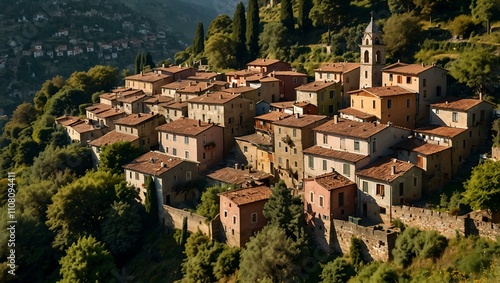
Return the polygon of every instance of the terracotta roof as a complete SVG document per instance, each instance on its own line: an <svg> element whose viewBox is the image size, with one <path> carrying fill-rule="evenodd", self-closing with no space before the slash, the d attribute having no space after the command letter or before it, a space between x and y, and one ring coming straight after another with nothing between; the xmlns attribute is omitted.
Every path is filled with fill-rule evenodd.
<svg viewBox="0 0 500 283"><path fill-rule="evenodd" d="M282 81L274 77L265 77L261 79L260 78L260 82L279 82Z"/></svg>
<svg viewBox="0 0 500 283"><path fill-rule="evenodd" d="M365 92L373 95L379 97L390 97L395 96L412 94L416 94L416 93L410 90L403 88L399 86L386 86L382 87L373 87L356 90L347 92L352 94L355 93Z"/></svg>
<svg viewBox="0 0 500 283"><path fill-rule="evenodd" d="M178 81L172 82L168 84L161 86L162 89L171 89L176 90L181 89L191 84L195 84L197 83L189 80L180 80Z"/></svg>
<svg viewBox="0 0 500 283"><path fill-rule="evenodd" d="M375 115L369 114L358 110L351 107L347 107L349 108L346 108L339 110L339 112L344 114L357 117L361 119L366 119L375 117Z"/></svg>
<svg viewBox="0 0 500 283"><path fill-rule="evenodd" d="M138 95L143 94L145 93L141 90L134 89L120 88L122 89L116 89L111 91L113 92L101 94L99 97L103 99L110 100L112 101L122 97L125 97L131 95Z"/></svg>
<svg viewBox="0 0 500 283"><path fill-rule="evenodd" d="M259 58L255 60L248 63L247 66L269 66L282 61L275 59L267 59Z"/></svg>
<svg viewBox="0 0 500 283"><path fill-rule="evenodd" d="M444 99L443 100L443 101L437 103L431 104L431 108L447 109L452 110L462 111L466 111L483 102L485 102L483 100L473 99L461 99L452 97L448 97Z"/></svg>
<svg viewBox="0 0 500 283"><path fill-rule="evenodd" d="M217 91L219 92L207 93L206 93L197 97L193 98L189 100L189 103L214 104L224 104L236 98L241 97L241 95L239 94L233 94L221 91Z"/></svg>
<svg viewBox="0 0 500 283"><path fill-rule="evenodd" d="M119 115L123 115L125 112L122 110L114 108L112 108L105 111L100 112L96 114L95 115L99 118L107 118Z"/></svg>
<svg viewBox="0 0 500 283"><path fill-rule="evenodd" d="M436 67L431 65L415 64L395 63L394 63L382 69L383 72L392 73L404 74L411 75L415 76L434 67Z"/></svg>
<svg viewBox="0 0 500 283"><path fill-rule="evenodd" d="M139 139L139 137L132 135L118 132L114 130L94 140L89 143L89 145L99 147L101 147L105 145L112 144L117 142L122 141L132 142Z"/></svg>
<svg viewBox="0 0 500 283"><path fill-rule="evenodd" d="M143 82L154 82L162 80L168 78L172 77L169 75L158 74L153 72L147 72L149 73L139 74L138 74L126 77L125 80L131 80Z"/></svg>
<svg viewBox="0 0 500 283"><path fill-rule="evenodd" d="M307 77L308 75L306 74L294 71L274 71L269 75L274 76L296 76Z"/></svg>
<svg viewBox="0 0 500 283"><path fill-rule="evenodd" d="M156 104L173 102L174 98L166 96L159 95L155 95L143 101L143 103L148 104Z"/></svg>
<svg viewBox="0 0 500 283"><path fill-rule="evenodd" d="M79 120L69 125L68 126L78 133L83 133L90 132L96 130L100 130L100 128L96 128L92 123L88 123L84 120L83 119L79 119Z"/></svg>
<svg viewBox="0 0 500 283"><path fill-rule="evenodd" d="M342 73L347 73L360 67L360 63L341 62L339 63L329 63L325 64L314 70L316 72L321 72Z"/></svg>
<svg viewBox="0 0 500 283"><path fill-rule="evenodd" d="M218 73L214 72L195 72L197 73L193 76L190 76L186 79L191 80L205 80L215 78L218 76Z"/></svg>
<svg viewBox="0 0 500 283"><path fill-rule="evenodd" d="M296 91L308 91L315 92L326 88L336 84L335 82L317 81L315 81L295 88Z"/></svg>
<svg viewBox="0 0 500 283"><path fill-rule="evenodd" d="M431 155L445 150L450 148L452 147L428 143L424 141L417 138L410 138L393 146L394 149L397 149L413 151L424 155Z"/></svg>
<svg viewBox="0 0 500 283"><path fill-rule="evenodd" d="M456 127L438 126L427 126L429 127L424 127L418 128L414 130L416 132L425 134L432 135L449 138L452 138L466 131L467 131L467 129L455 128Z"/></svg>
<svg viewBox="0 0 500 283"><path fill-rule="evenodd" d="M376 124L368 122L359 122L341 118L338 118L338 123L335 123L335 120L333 119L315 128L314 127L314 131L352 137L366 139L372 136L389 127L388 125L384 124Z"/></svg>
<svg viewBox="0 0 500 283"><path fill-rule="evenodd" d="M272 146L273 144L270 138L266 138L264 135L256 133L255 133L253 134L252 134L244 136L235 137L236 140L240 140L249 142L253 144L267 146Z"/></svg>
<svg viewBox="0 0 500 283"><path fill-rule="evenodd" d="M316 106L308 102L302 101L304 102L297 102L293 104L296 107L303 108L309 105L312 105L316 107Z"/></svg>
<svg viewBox="0 0 500 283"><path fill-rule="evenodd" d="M285 112L276 111L272 111L265 114L255 117L255 119L268 121L272 121L272 122L281 120L290 116L292 114L283 113Z"/></svg>
<svg viewBox="0 0 500 283"><path fill-rule="evenodd" d="M226 191L228 192L219 193L219 196L223 196L229 199L238 206L252 203L269 199L272 193L271 189L266 186L257 186L259 187L246 188L234 190Z"/></svg>
<svg viewBox="0 0 500 283"><path fill-rule="evenodd" d="M355 183L350 180L337 172L329 172L331 173L327 173L311 178L303 179L306 181L315 181L321 186L326 189L330 191L336 189L343 188L347 186L355 185Z"/></svg>
<svg viewBox="0 0 500 283"><path fill-rule="evenodd" d="M209 129L213 127L219 127L214 124L210 123L210 124L198 120L182 117L169 123L158 126L156 130L164 132L172 133L182 135L192 136L196 136Z"/></svg>
<svg viewBox="0 0 500 283"><path fill-rule="evenodd" d="M163 103L159 105L163 107L163 108L174 109L178 109L187 108L188 106L187 100L183 102L179 102Z"/></svg>
<svg viewBox="0 0 500 283"><path fill-rule="evenodd" d="M274 122L275 125L291 127L296 128L300 128L305 127L314 123L321 121L327 121L327 116L317 115L302 115L297 118L295 114L291 116L278 121Z"/></svg>
<svg viewBox="0 0 500 283"><path fill-rule="evenodd" d="M385 157L378 160L367 167L356 172L356 176L366 177L387 182L391 182L403 175L415 166L415 165L411 163ZM392 167L395 166L395 174L392 174Z"/></svg>
<svg viewBox="0 0 500 283"><path fill-rule="evenodd" d="M150 114L138 113L136 114L131 114L125 117L118 119L114 121L115 124L133 126L138 125L147 121L151 120L160 116L159 114Z"/></svg>
<svg viewBox="0 0 500 283"><path fill-rule="evenodd" d="M151 151L139 157L129 163L124 165L123 168L126 169L142 173L156 176L160 176L169 170L179 165L184 162L189 162L177 157L175 157L161 153L157 151Z"/></svg>
<svg viewBox="0 0 500 283"><path fill-rule="evenodd" d="M242 170L237 169L229 167L224 167L226 168L219 169L207 175L208 178L230 184L242 185L248 181L260 181L268 179L272 177L272 175L268 173L254 170L250 173L248 169Z"/></svg>
<svg viewBox="0 0 500 283"><path fill-rule="evenodd" d="M293 101L281 101L283 102L278 102L270 103L271 106L276 108L283 109L289 108L293 108L293 106L295 102Z"/></svg>
<svg viewBox="0 0 500 283"><path fill-rule="evenodd" d="M238 86L240 87L231 88L221 89L222 92L233 93L244 93L253 91L257 91L257 89L247 86Z"/></svg>
<svg viewBox="0 0 500 283"><path fill-rule="evenodd" d="M64 115L64 116L59 117L55 119L55 121L63 126L67 126L72 124L80 120L78 117L72 116L68 116Z"/></svg>
<svg viewBox="0 0 500 283"><path fill-rule="evenodd" d="M255 74L261 73L257 70L253 70L243 69L245 70L240 70L229 72L226 73L226 76L236 76L234 75L246 77L251 76Z"/></svg>
<svg viewBox="0 0 500 283"><path fill-rule="evenodd" d="M353 163L355 163L369 156L365 155L359 154L356 154L341 150L336 150L319 146L313 146L304 150L303 151L304 154L309 154L323 157L346 161Z"/></svg>
<svg viewBox="0 0 500 283"><path fill-rule="evenodd" d="M192 82L194 83L177 90L178 93L201 93L213 88L213 84L205 82L198 82L200 83Z"/></svg>
<svg viewBox="0 0 500 283"><path fill-rule="evenodd" d="M133 103L142 99L146 97L146 95L144 94L142 95L130 95L126 97L118 98L118 100L117 101L125 103Z"/></svg>
<svg viewBox="0 0 500 283"><path fill-rule="evenodd" d="M229 84L227 81L223 81L215 80L217 81L212 81L213 86L214 85L223 86L223 87Z"/></svg>
<svg viewBox="0 0 500 283"><path fill-rule="evenodd" d="M246 77L246 81L258 81L263 78L263 73L257 73Z"/></svg>
<svg viewBox="0 0 500 283"><path fill-rule="evenodd" d="M85 108L85 110L94 114L95 114L109 110L109 109L113 108L111 105L99 103L96 103L90 106Z"/></svg>
<svg viewBox="0 0 500 283"><path fill-rule="evenodd" d="M166 67L162 67L154 68L155 72L157 70L164 72L167 72L175 74L186 70L193 69L189 67L180 67L176 65L171 65L173 66Z"/></svg>

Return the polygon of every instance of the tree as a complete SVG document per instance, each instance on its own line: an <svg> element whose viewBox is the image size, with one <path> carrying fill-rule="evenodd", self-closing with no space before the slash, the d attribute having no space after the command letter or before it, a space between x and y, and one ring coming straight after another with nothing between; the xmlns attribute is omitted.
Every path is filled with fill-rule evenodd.
<svg viewBox="0 0 500 283"><path fill-rule="evenodd" d="M50 230L56 232L53 246L62 250L72 244L80 237L87 235L99 235L102 222L106 216L107 210L116 199L115 185L124 182L121 176L107 172L91 172L60 189L52 198L53 203L47 208L47 217L48 219L46 223Z"/></svg>
<svg viewBox="0 0 500 283"><path fill-rule="evenodd" d="M389 9L392 14L397 14L410 13L415 7L414 0L388 0L388 5Z"/></svg>
<svg viewBox="0 0 500 283"><path fill-rule="evenodd" d="M216 34L220 33L224 34L228 34L232 33L232 21L230 17L226 14L223 14L218 16L210 23L207 34L207 39Z"/></svg>
<svg viewBox="0 0 500 283"><path fill-rule="evenodd" d="M126 141L120 141L112 144L103 146L100 155L99 170L107 170L115 174L120 174L124 172L122 166L133 160L141 155L140 149L135 146L131 143Z"/></svg>
<svg viewBox="0 0 500 283"><path fill-rule="evenodd" d="M205 217L210 221L214 219L217 214L219 214L219 201L220 197L217 195L227 190L225 187L214 186L213 187L209 187L206 191L202 193L200 203L197 207L197 213Z"/></svg>
<svg viewBox="0 0 500 283"><path fill-rule="evenodd" d="M195 56L201 53L203 53L204 49L204 37L205 39L203 23L201 22L199 22L196 30L195 35L193 42L193 49L192 47L193 55L195 55Z"/></svg>
<svg viewBox="0 0 500 283"><path fill-rule="evenodd" d="M415 45L415 41L419 38L422 30L421 25L418 18L410 15L411 14L402 14L400 15L392 15L386 22L383 29L384 31L384 43L386 44L387 52L393 58L401 58L405 56L410 56L410 47Z"/></svg>
<svg viewBox="0 0 500 283"><path fill-rule="evenodd" d="M122 254L128 251L133 247L134 247L138 240L142 229L140 216L136 205L132 205L123 201L115 201L109 209L108 208L107 216L102 225L102 237L103 241L113 254Z"/></svg>
<svg viewBox="0 0 500 283"><path fill-rule="evenodd" d="M222 69L231 68L236 66L236 59L234 49L234 42L229 34L223 34L219 33L211 36L207 41L206 51L208 63L212 68L217 69Z"/></svg>
<svg viewBox="0 0 500 283"><path fill-rule="evenodd" d="M471 5L472 15L473 18L483 22L485 25L488 34L490 32L490 22L495 14L498 18L498 13L500 13L500 0L474 0Z"/></svg>
<svg viewBox="0 0 500 283"><path fill-rule="evenodd" d="M495 212L500 211L500 204L498 201L500 198L500 162L495 162L487 161L481 164L480 164L473 169L470 179L463 183L466 190L463 194L465 203L469 204L474 209L486 209Z"/></svg>
<svg viewBox="0 0 500 283"><path fill-rule="evenodd" d="M139 74L142 70L142 66L141 62L142 56L141 52L138 52L135 59L135 64L134 68L135 74Z"/></svg>
<svg viewBox="0 0 500 283"><path fill-rule="evenodd" d="M94 238L90 236L81 238L68 249L66 254L60 261L61 266L60 273L62 277L61 283L86 282L109 282L113 279L112 272L116 267L112 256L109 251L106 250L105 246Z"/></svg>
<svg viewBox="0 0 500 283"><path fill-rule="evenodd" d="M225 247L222 253L218 256L217 260L214 265L214 274L218 280L223 278L228 277L232 274L238 269L240 262L240 250L235 247Z"/></svg>
<svg viewBox="0 0 500 283"><path fill-rule="evenodd" d="M351 264L357 269L363 265L364 261L361 250L362 239L356 237L352 237L351 240L351 244L349 250L349 256L351 260Z"/></svg>
<svg viewBox="0 0 500 283"><path fill-rule="evenodd" d="M34 159L39 153L41 149L40 148L39 144L31 139L25 139L20 142L15 156L14 156L13 160L16 164L16 167L24 166L28 166L32 164Z"/></svg>
<svg viewBox="0 0 500 283"><path fill-rule="evenodd" d="M293 37L294 33L294 21L292 5L292 1L290 0L281 0L280 19L282 25L286 28L288 37Z"/></svg>
<svg viewBox="0 0 500 283"><path fill-rule="evenodd" d="M350 0L314 0L314 5L311 10L309 16L315 26L326 26L328 30L328 43L332 42L331 41L331 32L334 25L336 23L340 24L350 5Z"/></svg>
<svg viewBox="0 0 500 283"><path fill-rule="evenodd" d="M259 41L260 25L260 21L259 10L257 0L249 0L247 16L246 37L246 44L248 52L249 60L253 60L256 59L259 53Z"/></svg>
<svg viewBox="0 0 500 283"><path fill-rule="evenodd" d="M474 23L471 17L467 15L458 15L449 25L450 31L451 31L453 35L462 37L463 38L468 38L475 27Z"/></svg>
<svg viewBox="0 0 500 283"><path fill-rule="evenodd" d="M50 80L45 81L41 88L35 95L34 99L34 103L35 109L38 111L36 112L40 114L42 113L46 102L55 94L65 85L65 81L63 77L59 76L55 76L57 77L54 77Z"/></svg>
<svg viewBox="0 0 500 283"><path fill-rule="evenodd" d="M265 57L272 57L281 60L286 60L290 58L290 53L291 39L288 33L286 28L280 23L272 22L265 25L263 31L260 35L259 40L259 44L262 56Z"/></svg>
<svg viewBox="0 0 500 283"><path fill-rule="evenodd" d="M233 39L235 43L235 55L236 59L237 67L241 68L245 65L246 61L247 52L245 43L246 39L245 36L246 28L245 7L241 1L237 6L233 18Z"/></svg>
<svg viewBox="0 0 500 283"><path fill-rule="evenodd" d="M306 34L311 30L312 26L312 22L309 16L311 10L313 6L313 4L312 0L299 0L298 22L299 28L302 35Z"/></svg>
<svg viewBox="0 0 500 283"><path fill-rule="evenodd" d="M294 271L297 267L293 260L298 256L300 252L293 240L288 237L285 230L277 226L267 226L248 242L245 249L241 252L240 272L239 273L242 282L258 282L265 279L275 282L291 282L294 277Z"/></svg>
<svg viewBox="0 0 500 283"><path fill-rule="evenodd" d="M10 123L15 124L24 125L22 126L27 126L29 125L36 120L36 115L37 113L35 108L32 104L25 102L21 103L23 104L18 105L15 111L13 112L12 117Z"/></svg>
<svg viewBox="0 0 500 283"><path fill-rule="evenodd" d="M331 261L324 266L321 275L322 283L342 283L347 282L350 278L354 276L355 274L354 268L345 260L340 257L332 261Z"/></svg>
<svg viewBox="0 0 500 283"><path fill-rule="evenodd" d="M478 46L467 50L460 54L459 58L451 64L450 70L450 74L461 83L465 83L468 87L473 88L477 94L479 94L481 100L487 89L487 88L500 78L500 76L496 71L500 66L500 61L499 57L495 55L492 49Z"/></svg>
<svg viewBox="0 0 500 283"><path fill-rule="evenodd" d="M145 182L146 190L145 205L144 203L146 213L147 213L148 220L147 222L152 226L156 226L158 223L158 200L156 192L156 186L151 176L147 176Z"/></svg>
<svg viewBox="0 0 500 283"><path fill-rule="evenodd" d="M118 69L110 66L96 65L88 70L87 72L77 72L73 73L67 81L67 85L72 88L76 89L80 89L84 91L89 99L92 94L96 92L103 91L108 92L114 87L115 87L118 81ZM81 103L92 102L88 99Z"/></svg>
<svg viewBox="0 0 500 283"><path fill-rule="evenodd" d="M152 71L155 67L155 64L153 60L152 56L149 51L146 54L144 66L144 67L142 68L147 69Z"/></svg>
<svg viewBox="0 0 500 283"><path fill-rule="evenodd" d="M78 115L79 110L77 106L84 103L90 102L91 97L86 95L85 91L81 89L73 88L69 87L65 87L56 94L49 100L45 106L45 114L57 117L64 115ZM68 114L68 109L72 109L70 110Z"/></svg>
<svg viewBox="0 0 500 283"><path fill-rule="evenodd" d="M186 258L182 265L182 270L185 276L183 277L189 282L195 282L208 283L217 281L214 272L213 266L224 249L224 245L209 239L200 232L197 232L189 237L186 243Z"/></svg>

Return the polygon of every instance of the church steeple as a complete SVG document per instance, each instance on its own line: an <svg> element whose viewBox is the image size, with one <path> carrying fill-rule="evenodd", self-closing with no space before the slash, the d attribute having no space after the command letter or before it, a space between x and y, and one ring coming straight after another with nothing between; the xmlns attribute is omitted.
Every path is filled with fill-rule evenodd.
<svg viewBox="0 0 500 283"><path fill-rule="evenodd" d="M382 75L381 70L385 64L385 46L384 46L381 33L375 22L372 11L370 22L366 28L363 35L362 41L360 46L361 52L360 61L361 59L360 74L360 88L369 87L381 86L382 82Z"/></svg>

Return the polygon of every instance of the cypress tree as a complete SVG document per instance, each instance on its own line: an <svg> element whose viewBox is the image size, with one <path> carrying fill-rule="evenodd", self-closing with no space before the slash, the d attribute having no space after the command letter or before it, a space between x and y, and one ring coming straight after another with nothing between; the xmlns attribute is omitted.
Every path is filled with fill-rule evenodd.
<svg viewBox="0 0 500 283"><path fill-rule="evenodd" d="M260 28L259 23L260 25L259 9L257 0L249 0L247 17L246 38L246 44L249 56L248 60L253 60L258 57L259 49L259 36Z"/></svg>
<svg viewBox="0 0 500 283"><path fill-rule="evenodd" d="M242 67L246 62L246 47L245 43L246 39L246 28L245 7L241 1L237 6L234 14L233 21L233 39L236 43L235 54L238 67Z"/></svg>
<svg viewBox="0 0 500 283"><path fill-rule="evenodd" d="M196 30L195 35L193 42L193 48L192 48L194 56L195 55L197 55L203 52L204 50L204 30L203 23L201 22L199 22Z"/></svg>
<svg viewBox="0 0 500 283"><path fill-rule="evenodd" d="M148 217L146 222L150 224L150 228L151 227L155 226L158 222L158 203L156 191L155 184L151 176L148 176L145 181L146 191L146 195L144 207Z"/></svg>
<svg viewBox="0 0 500 283"><path fill-rule="evenodd" d="M309 16L310 11L313 5L312 0L299 0L299 7L298 22L300 31L302 35L304 35L308 32L309 32L312 27L312 22Z"/></svg>
<svg viewBox="0 0 500 283"><path fill-rule="evenodd" d="M281 5L280 18L281 22L286 29L289 36L293 36L294 30L294 21L292 5L291 0L283 0L281 1Z"/></svg>
<svg viewBox="0 0 500 283"><path fill-rule="evenodd" d="M135 64L134 71L135 69L135 74L139 74L141 71L141 54L142 53L138 52L135 59Z"/></svg>
<svg viewBox="0 0 500 283"><path fill-rule="evenodd" d="M144 66L145 68L149 68L152 71L155 66L155 64L151 55L149 52L147 52L146 57L145 63Z"/></svg>
<svg viewBox="0 0 500 283"><path fill-rule="evenodd" d="M143 51L141 54L141 66L140 64L141 68L140 66L141 71L143 71L146 63L146 55Z"/></svg>

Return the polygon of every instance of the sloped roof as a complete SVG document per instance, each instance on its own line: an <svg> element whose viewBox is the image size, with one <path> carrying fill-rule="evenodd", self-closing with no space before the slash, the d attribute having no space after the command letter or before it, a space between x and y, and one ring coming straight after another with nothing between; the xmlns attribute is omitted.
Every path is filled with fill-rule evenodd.
<svg viewBox="0 0 500 283"><path fill-rule="evenodd" d="M308 178L304 180L306 181L310 181L314 180L315 181L321 186L329 191L354 185L356 184L350 180L337 172L329 172L331 173L326 173L312 178Z"/></svg>
<svg viewBox="0 0 500 283"><path fill-rule="evenodd" d="M434 144L425 142L425 141L415 138L410 138L397 144L392 147L395 149L399 149L413 151L427 156L438 153L447 149L451 148L452 147Z"/></svg>
<svg viewBox="0 0 500 283"><path fill-rule="evenodd" d="M131 114L125 117L123 117L114 121L115 124L133 126L143 123L149 120L151 120L160 116L161 115L149 113L148 114L142 113L138 113L136 114Z"/></svg>
<svg viewBox="0 0 500 283"><path fill-rule="evenodd" d="M126 77L125 80L131 80L145 82L154 82L162 80L168 78L172 77L169 75L160 74L160 73L149 72L147 73L142 73Z"/></svg>
<svg viewBox="0 0 500 283"><path fill-rule="evenodd" d="M389 127L387 124L379 124L368 122L361 122L340 118L338 118L338 122L336 124L334 119L330 120L327 122L313 129L314 131L326 133L336 134L336 135L353 137L357 138L366 139L384 130Z"/></svg>
<svg viewBox="0 0 500 283"><path fill-rule="evenodd" d="M307 91L316 92L336 84L336 82L330 81L315 81L295 88L296 91Z"/></svg>
<svg viewBox="0 0 500 283"><path fill-rule="evenodd" d="M242 170L237 169L230 167L224 167L226 168L219 169L207 175L208 178L230 184L242 185L248 181L259 181L268 179L272 177L272 175L268 173L261 171L252 170L250 173L248 169Z"/></svg>
<svg viewBox="0 0 500 283"><path fill-rule="evenodd" d="M448 138L452 138L468 130L466 129L443 126L437 126L433 126L421 127L414 130L415 132L420 133L431 135L439 136Z"/></svg>
<svg viewBox="0 0 500 283"><path fill-rule="evenodd" d="M365 92L372 95L379 97L390 97L404 95L412 94L416 94L416 92L407 89L399 86L383 86L381 87L373 87L361 89L359 90L349 91L350 94L357 93Z"/></svg>
<svg viewBox="0 0 500 283"><path fill-rule="evenodd" d="M430 69L435 68L440 68L432 65L418 64L407 64L398 62L390 65L382 69L383 72L394 73L410 75L416 76L421 73Z"/></svg>
<svg viewBox="0 0 500 283"><path fill-rule="evenodd" d="M356 176L366 177L387 182L391 182L403 175L411 169L417 165L411 163L402 161L395 159L383 157L378 160L370 165L356 172ZM395 166L395 174L392 174L392 167Z"/></svg>
<svg viewBox="0 0 500 283"><path fill-rule="evenodd" d="M229 199L238 206L252 203L269 199L272 193L271 189L266 186L259 186L257 187L245 188L241 189L226 191L228 192L219 193L219 196L223 196Z"/></svg>
<svg viewBox="0 0 500 283"><path fill-rule="evenodd" d="M475 99L471 99L461 98L463 99L452 97L448 97L437 103L431 104L431 107L434 108L462 111L466 111L481 103L486 101Z"/></svg>
<svg viewBox="0 0 500 283"><path fill-rule="evenodd" d="M323 157L327 158L331 158L339 160L347 161L353 163L355 163L369 156L365 155L359 154L356 154L341 150L336 150L319 146L316 145L308 148L304 150L303 151L304 154L309 154Z"/></svg>
<svg viewBox="0 0 500 283"><path fill-rule="evenodd" d="M143 155L124 165L123 168L126 169L142 173L156 176L160 176L168 171L184 162L190 162L177 157L172 156L156 151L151 151Z"/></svg>
<svg viewBox="0 0 500 283"><path fill-rule="evenodd" d="M272 111L265 114L255 117L255 119L263 120L268 121L272 121L272 122L281 120L282 119L289 117L291 114L283 113L285 112L276 111Z"/></svg>
<svg viewBox="0 0 500 283"><path fill-rule="evenodd" d="M189 103L194 103L219 104L224 104L228 102L242 96L239 94L234 94L221 91L217 91L219 92L206 93L197 97L190 99L189 98Z"/></svg>
<svg viewBox="0 0 500 283"><path fill-rule="evenodd" d="M291 116L278 121L274 122L274 124L280 126L284 126L298 128L302 128L312 124L323 120L326 121L327 117L328 116L316 115L309 115L305 114L307 115L299 115L298 119L296 114Z"/></svg>
<svg viewBox="0 0 500 283"><path fill-rule="evenodd" d="M319 72L343 73L347 73L360 67L360 63L342 62L338 63L329 63L325 64L314 70L314 71Z"/></svg>
<svg viewBox="0 0 500 283"><path fill-rule="evenodd" d="M99 147L103 147L101 146L112 144L117 142L122 141L132 142L139 139L138 136L122 133L118 132L114 130L90 142L89 145Z"/></svg>
<svg viewBox="0 0 500 283"><path fill-rule="evenodd" d="M209 129L213 127L219 127L214 124L210 123L210 124L202 121L182 117L178 119L166 124L161 125L156 128L159 131L165 132L182 135L192 136L196 136Z"/></svg>

